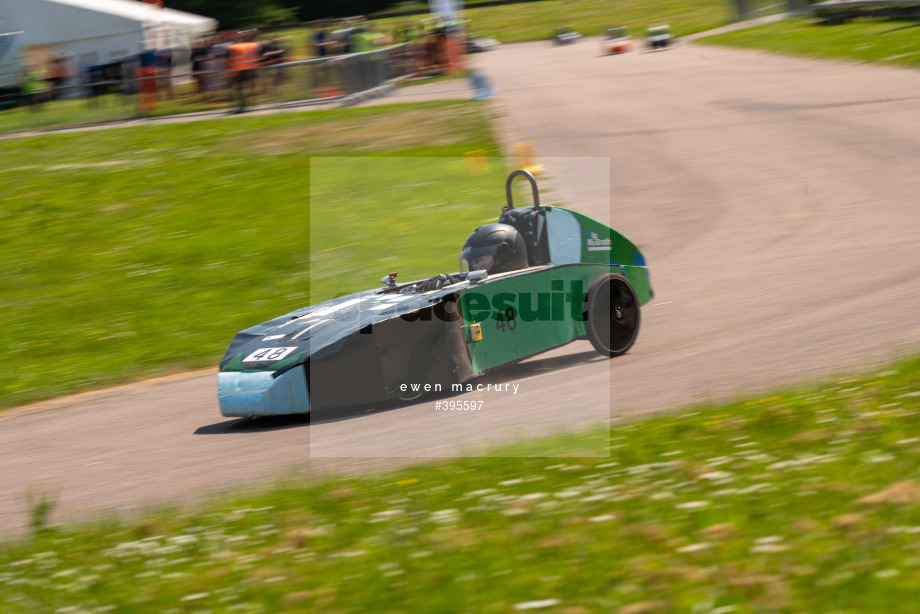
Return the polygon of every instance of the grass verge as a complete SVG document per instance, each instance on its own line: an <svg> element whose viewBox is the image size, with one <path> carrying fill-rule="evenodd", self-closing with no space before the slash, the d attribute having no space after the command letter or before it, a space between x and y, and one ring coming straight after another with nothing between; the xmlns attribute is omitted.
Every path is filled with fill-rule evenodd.
<svg viewBox="0 0 920 614"><path fill-rule="evenodd" d="M196 509L155 511L133 521L112 521L84 527L39 528L30 540L0 546L0 608L5 612L117 612L444 611L506 612L535 609L548 612L587 613L913 612L920 567L920 359L863 377L849 378L720 407L700 407L600 431L530 443L533 452L566 449L576 456L584 440L610 436L611 458L476 458L422 465L396 472L310 484L288 483L267 493L217 501Z"/></svg>
<svg viewBox="0 0 920 614"><path fill-rule="evenodd" d="M795 18L775 23L704 38L697 41L702 43L772 51L793 55L821 58L871 62L920 68L920 20L871 20L853 21L840 25L822 25L809 18Z"/></svg>
<svg viewBox="0 0 920 614"><path fill-rule="evenodd" d="M608 27L627 25L634 36L643 37L647 27L668 24L676 35L685 35L717 27L731 21L730 6L721 0L698 0L694 2L674 2L655 0L542 0L542 1L490 7L467 7L462 10L467 31L477 35L494 37L503 43L550 40L557 28L571 25L584 36L602 35ZM311 30L300 28L283 32L300 56L309 57L314 53L307 43ZM373 19L372 24L387 33L406 23L416 22L426 15Z"/></svg>
<svg viewBox="0 0 920 614"><path fill-rule="evenodd" d="M465 152L479 150L492 157L499 154L486 117L475 103L458 102L265 116L51 135L5 141L0 157L0 309L4 324L0 337L9 366L0 385L0 408L129 379L181 369L215 365L234 332L310 303L308 299L373 287L391 265L407 280L456 269L461 242L480 219L496 217L503 198L504 167L471 177L462 161ZM390 165L385 174L374 174L372 164L365 164L359 200L352 166L325 165L316 186L311 186L310 158L395 156L419 161L415 164ZM322 271L327 251L345 245L348 231L368 237L365 244L349 245L347 258L328 261L337 271L311 281L311 252ZM451 208L452 216L427 216L422 206L437 203ZM330 230L319 234L311 232L311 223ZM394 261L378 264L383 249Z"/></svg>
<svg viewBox="0 0 920 614"><path fill-rule="evenodd" d="M24 106L0 112L0 134L13 133L20 131L38 130L70 125L80 125L108 121L114 122L127 120L137 116L136 103L132 97L119 94L107 94L91 99L60 100L43 103L34 107Z"/></svg>
<svg viewBox="0 0 920 614"><path fill-rule="evenodd" d="M611 2L607 0L544 0L527 4L465 9L463 14L472 33L493 36L503 43L544 40L549 41L559 27L572 26L583 36L602 35L608 27L626 25L634 37L643 37L648 26L670 25L673 34L681 36L727 24L731 20L730 5L719 0L700 0L693 2L622 0Z"/></svg>

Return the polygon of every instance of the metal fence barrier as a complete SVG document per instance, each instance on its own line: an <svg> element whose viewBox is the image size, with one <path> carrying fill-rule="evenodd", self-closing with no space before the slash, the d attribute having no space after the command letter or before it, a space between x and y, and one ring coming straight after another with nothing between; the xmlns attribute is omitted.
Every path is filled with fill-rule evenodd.
<svg viewBox="0 0 920 614"><path fill-rule="evenodd" d="M372 95L383 93L397 81L413 75L417 70L416 50L407 43L370 51L275 64L234 72L223 69L149 76L134 62L124 62L117 76L88 83L61 86L39 93L27 94L24 87L0 89L0 133L65 127L123 121L144 117L202 113L238 113L252 110L334 103L345 106Z"/></svg>

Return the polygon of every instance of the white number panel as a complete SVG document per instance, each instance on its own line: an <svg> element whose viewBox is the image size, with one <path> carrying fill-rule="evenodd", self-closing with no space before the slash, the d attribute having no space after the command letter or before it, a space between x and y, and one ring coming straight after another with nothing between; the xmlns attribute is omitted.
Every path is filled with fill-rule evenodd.
<svg viewBox="0 0 920 614"><path fill-rule="evenodd" d="M242 360L242 362L254 362L277 361L282 359L296 349L296 346L292 347L285 347L263 348L258 349Z"/></svg>

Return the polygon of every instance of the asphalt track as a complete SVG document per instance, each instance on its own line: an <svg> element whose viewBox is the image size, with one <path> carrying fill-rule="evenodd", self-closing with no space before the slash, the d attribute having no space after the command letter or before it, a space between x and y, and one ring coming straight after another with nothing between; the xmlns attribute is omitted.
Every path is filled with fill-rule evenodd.
<svg viewBox="0 0 920 614"><path fill-rule="evenodd" d="M697 401L755 394L768 388L876 366L920 348L920 260L916 253L920 232L917 163L920 158L920 71L800 59L684 44L670 50L601 57L596 41L584 40L565 48L538 43L504 46L474 59L500 90L491 102L506 143L531 140L547 171L544 202L562 201L613 226L640 245L649 260L656 297L645 309L639 341L628 355L608 362L582 341L494 374L482 383L518 383L519 392L472 392L450 400L484 400L480 413L436 412L432 400L375 412L343 415L320 424L289 420L250 425L220 417L216 401L216 377L210 372L128 386L14 411L0 419L0 532L21 533L27 522L26 492L45 493L58 500L58 518L137 508L149 503L187 500L239 484L250 484L288 470L374 470L399 457L436 457L475 453L485 444L616 418L669 409Z"/></svg>

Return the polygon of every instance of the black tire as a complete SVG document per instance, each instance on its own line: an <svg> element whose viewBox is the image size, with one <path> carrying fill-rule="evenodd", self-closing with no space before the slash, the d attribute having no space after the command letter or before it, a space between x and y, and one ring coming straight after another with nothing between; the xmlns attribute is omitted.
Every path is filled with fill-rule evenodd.
<svg viewBox="0 0 920 614"><path fill-rule="evenodd" d="M397 397L397 400L403 402L410 402L415 400L421 397L425 394L425 390L421 390L417 392L412 392L408 391L404 394Z"/></svg>
<svg viewBox="0 0 920 614"><path fill-rule="evenodd" d="M599 277L593 282L588 292L584 310L586 335L595 349L603 356L612 357L625 354L633 344L638 334L640 322L640 310L638 298L634 289L625 277L615 274Z"/></svg>

